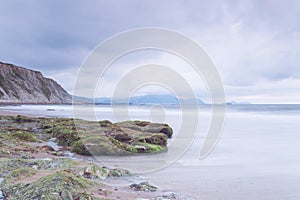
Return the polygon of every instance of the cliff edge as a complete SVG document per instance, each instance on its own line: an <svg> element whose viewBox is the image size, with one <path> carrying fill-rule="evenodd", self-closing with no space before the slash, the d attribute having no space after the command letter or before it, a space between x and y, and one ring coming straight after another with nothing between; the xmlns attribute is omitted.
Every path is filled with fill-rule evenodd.
<svg viewBox="0 0 300 200"><path fill-rule="evenodd" d="M73 97L67 92L55 81L49 78L44 77L41 72L28 69L18 66L12 64L4 63L0 62L0 103L9 103L40 104L62 104L71 103Z"/></svg>

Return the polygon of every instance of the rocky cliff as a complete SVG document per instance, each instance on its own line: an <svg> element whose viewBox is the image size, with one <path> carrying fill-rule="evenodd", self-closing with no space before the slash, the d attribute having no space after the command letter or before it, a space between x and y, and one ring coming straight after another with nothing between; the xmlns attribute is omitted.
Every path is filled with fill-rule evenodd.
<svg viewBox="0 0 300 200"><path fill-rule="evenodd" d="M71 103L72 97L55 81L51 79L44 77L41 72L28 69L10 64L0 62L0 103L47 103L54 104Z"/></svg>

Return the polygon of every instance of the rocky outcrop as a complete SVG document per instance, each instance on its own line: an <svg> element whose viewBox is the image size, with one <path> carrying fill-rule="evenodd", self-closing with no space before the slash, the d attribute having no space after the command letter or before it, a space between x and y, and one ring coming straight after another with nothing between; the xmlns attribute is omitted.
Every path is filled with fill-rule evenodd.
<svg viewBox="0 0 300 200"><path fill-rule="evenodd" d="M41 72L28 69L10 64L0 62L0 103L47 103L54 104L71 103L72 97L55 81L49 78L44 77Z"/></svg>
<svg viewBox="0 0 300 200"><path fill-rule="evenodd" d="M125 155L152 154L167 151L168 138L172 138L173 130L168 124L153 123L145 121L126 121L117 123L113 123L107 120L97 122L68 118L37 118L21 116L0 116L0 157L6 157L8 152L17 156L26 157L29 155L18 155L19 150L15 148L16 142L29 142L34 143L39 142L39 146L35 148L29 148L29 146L22 147L22 152L29 152L30 156L43 151L49 155L65 155L65 150L84 155L92 155L96 156L103 155ZM47 146L50 141L60 146L58 149Z"/></svg>

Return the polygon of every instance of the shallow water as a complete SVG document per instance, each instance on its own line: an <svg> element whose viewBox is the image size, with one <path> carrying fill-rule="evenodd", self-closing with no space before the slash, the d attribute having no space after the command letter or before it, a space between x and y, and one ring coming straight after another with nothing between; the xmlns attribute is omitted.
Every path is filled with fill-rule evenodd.
<svg viewBox="0 0 300 200"><path fill-rule="evenodd" d="M191 148L181 159L165 170L158 171L150 175L150 181L156 184L165 185L170 189L176 189L180 191L195 195L202 199L300 199L300 133L299 115L277 115L257 113L241 113L237 112L228 114L221 138L213 151L206 159L202 160L197 159L198 154L198 150L201 144L201 140L197 140ZM168 177L168 179L163 179L159 177Z"/></svg>
<svg viewBox="0 0 300 200"><path fill-rule="evenodd" d="M208 129L211 118L210 108L205 106L200 107L200 116L196 139L191 147L183 156L170 166L154 172L143 174L150 182L164 189L190 194L201 199L277 199L300 199L300 125L299 121L300 113L300 105L235 105L227 107L226 119L221 138L210 155L203 160L199 160L199 151ZM152 107L129 107L131 119L150 120L164 120L172 126L175 132L174 138L180 127L182 119L180 115L180 108L165 108L165 116L161 118L153 116ZM72 106L48 106L44 105L40 106L16 106L2 107L0 109L24 114L44 116L73 117ZM97 119L108 119L115 122L114 117L110 106L97 106L95 108ZM120 158L112 158L108 161L113 165L120 165ZM118 113L126 112L120 106ZM136 165L142 167L143 165L137 162ZM89 118L88 113L82 116ZM47 111L47 109L56 109L53 111ZM126 162L126 158L122 159Z"/></svg>

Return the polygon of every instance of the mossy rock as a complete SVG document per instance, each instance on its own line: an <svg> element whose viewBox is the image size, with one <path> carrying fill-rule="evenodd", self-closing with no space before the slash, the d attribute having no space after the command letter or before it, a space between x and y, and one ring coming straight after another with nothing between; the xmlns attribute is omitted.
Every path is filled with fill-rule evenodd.
<svg viewBox="0 0 300 200"><path fill-rule="evenodd" d="M80 140L78 141L74 143L73 142L72 148L72 152L79 153L77 154L84 155L91 155L91 154L87 149L84 143Z"/></svg>
<svg viewBox="0 0 300 200"><path fill-rule="evenodd" d="M130 174L131 173L127 170L123 169L110 169L105 167L101 167L97 165L93 165L86 167L81 173L81 175L92 179L95 178L100 178L98 179L104 180L109 177L116 177L129 176Z"/></svg>
<svg viewBox="0 0 300 200"><path fill-rule="evenodd" d="M144 121L134 121L134 123L138 126L144 127L150 124L152 122Z"/></svg>
<svg viewBox="0 0 300 200"><path fill-rule="evenodd" d="M72 151L79 154L84 155L96 155L94 156L103 155L127 155L133 153L138 153L138 152L134 146L124 143L121 142L109 136L103 136L99 135L101 136L95 136L82 139L76 142L72 145Z"/></svg>
<svg viewBox="0 0 300 200"><path fill-rule="evenodd" d="M167 142L167 138L171 137L173 133L173 129L166 124L153 123L146 121L128 121L116 123L113 123L107 120L98 122L94 122L76 119L56 118L34 118L19 116L15 117L5 116L0 118L1 125L0 140L0 145L5 144L11 146L15 145L24 146L25 142L38 142L42 141L46 142L51 138L56 138L57 145L72 147L72 151L82 155L127 155L141 153L155 153L166 150ZM5 150L0 153L6 156L5 152L12 149L9 147L1 148ZM19 157L23 156L21 154L15 153Z"/></svg>
<svg viewBox="0 0 300 200"><path fill-rule="evenodd" d="M85 176L89 178L98 178L104 180L108 177L109 177L110 173L110 170L108 168L100 167L97 165L91 165L93 166L89 166L82 172L83 176Z"/></svg>
<svg viewBox="0 0 300 200"><path fill-rule="evenodd" d="M167 124L156 123L152 123L147 121L126 121L122 122L119 122L114 125L118 125L121 130L125 132L128 131L137 136L141 135L150 134L162 133L166 135L169 138L171 138L173 134L173 129Z"/></svg>
<svg viewBox="0 0 300 200"><path fill-rule="evenodd" d="M167 151L167 147L166 146L162 146L153 144L151 144L144 142L136 142L135 144L134 142L134 147L136 148L139 153L158 153Z"/></svg>
<svg viewBox="0 0 300 200"><path fill-rule="evenodd" d="M136 191L152 192L156 192L158 189L159 188L147 182L142 182L138 184L135 183L130 185L130 188Z"/></svg>
<svg viewBox="0 0 300 200"><path fill-rule="evenodd" d="M138 140L141 142L157 145L164 146L168 145L167 144L167 139L168 139L166 135L162 133L157 133L159 134L154 134L148 137L145 137Z"/></svg>
<svg viewBox="0 0 300 200"><path fill-rule="evenodd" d="M160 131L160 133L163 133L167 135L169 139L170 138L171 138L173 134L173 130L169 125L165 124L164 126Z"/></svg>
<svg viewBox="0 0 300 200"><path fill-rule="evenodd" d="M7 134L7 138L12 139L16 139L27 142L36 142L40 141L30 132L24 131L17 131L15 132L11 132Z"/></svg>
<svg viewBox="0 0 300 200"><path fill-rule="evenodd" d="M19 123L23 123L28 122L26 123L31 122L37 122L37 118L28 117L19 115L18 115L14 118L15 120L15 122Z"/></svg>
<svg viewBox="0 0 300 200"><path fill-rule="evenodd" d="M68 172L64 171L60 171L55 173L41 178L34 182L30 183L26 183L11 185L4 185L2 188L3 195L9 199L60 199L58 200L65 199L68 195L71 199L75 199L81 196L87 189L96 186L100 186L96 182L80 177ZM90 199L94 199L90 194L89 197Z"/></svg>
<svg viewBox="0 0 300 200"><path fill-rule="evenodd" d="M114 124L108 120L102 120L104 121L100 121L98 122L100 127L105 128L106 127L110 127Z"/></svg>
<svg viewBox="0 0 300 200"><path fill-rule="evenodd" d="M4 179L3 183L8 183L15 180L19 180L25 178L30 177L36 174L37 172L38 171L32 168L27 167L23 167L18 169L17 169L10 172L8 176Z"/></svg>
<svg viewBox="0 0 300 200"><path fill-rule="evenodd" d="M0 148L2 148L7 146L9 146L1 141L0 142ZM0 134L0 139L1 137L1 132Z"/></svg>
<svg viewBox="0 0 300 200"><path fill-rule="evenodd" d="M70 159L65 158L65 159L60 158L48 160L39 160L19 159L20 158L15 159L9 158L11 159L5 158L6 159L1 158L0 161L0 177L5 177L9 175L11 171L13 171L22 168L30 168L40 170L49 170L63 168L73 167L77 165L79 161L75 161Z"/></svg>
<svg viewBox="0 0 300 200"><path fill-rule="evenodd" d="M72 151L82 155L120 155L128 153L125 149L127 145L120 142L115 139L111 138L113 137L98 135L100 136L94 136L83 139L82 140L78 141L72 145Z"/></svg>
<svg viewBox="0 0 300 200"><path fill-rule="evenodd" d="M160 135L158 140L155 136L155 138L157 141L152 138L151 140L154 144L148 143L147 140L150 138L145 138L141 141L135 142L132 144L123 143L111 137L107 136L96 136L83 139L76 142L72 145L72 151L81 155L92 155L96 156L103 155L129 155L139 153L157 153L162 152L167 150L166 145L160 145L154 143L159 143L163 142L159 139L163 138L166 140L166 135Z"/></svg>
<svg viewBox="0 0 300 200"><path fill-rule="evenodd" d="M173 130L168 124L164 124L152 123L145 127L144 131L146 132L155 133L161 133L165 134L168 138L171 138L173 134Z"/></svg>
<svg viewBox="0 0 300 200"><path fill-rule="evenodd" d="M71 146L80 139L76 130L76 128L65 126L58 126L53 129L53 134L52 136L57 139L57 143L62 146Z"/></svg>

